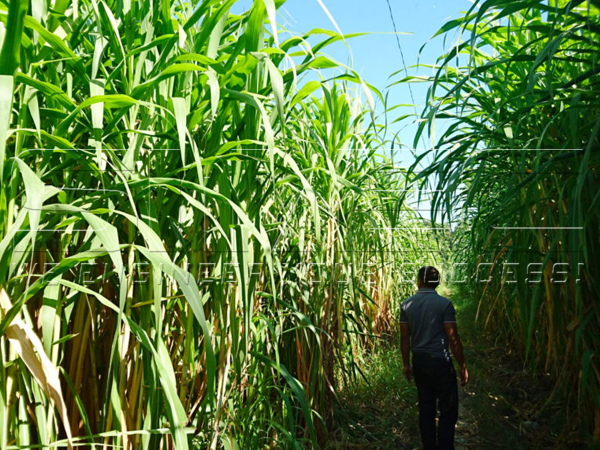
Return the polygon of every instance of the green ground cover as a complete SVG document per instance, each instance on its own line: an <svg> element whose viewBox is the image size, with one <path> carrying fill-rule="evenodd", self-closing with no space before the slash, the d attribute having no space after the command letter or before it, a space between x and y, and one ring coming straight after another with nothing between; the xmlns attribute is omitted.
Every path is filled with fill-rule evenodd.
<svg viewBox="0 0 600 450"><path fill-rule="evenodd" d="M552 391L552 382L548 376L536 375L524 368L522 356L487 332L475 320L477 301L466 294L462 297L457 291L451 298L456 305L459 328L463 341L470 379L466 387L459 387L459 419L456 432L456 449L490 450L500 448L520 450L555 448L586 449L586 444L564 424L569 420L564 407L564 399L556 398L547 404ZM367 357L364 370L365 378L343 390L339 413L341 426L326 449L401 449L412 450L420 448L416 386L404 380L399 342L384 342Z"/></svg>

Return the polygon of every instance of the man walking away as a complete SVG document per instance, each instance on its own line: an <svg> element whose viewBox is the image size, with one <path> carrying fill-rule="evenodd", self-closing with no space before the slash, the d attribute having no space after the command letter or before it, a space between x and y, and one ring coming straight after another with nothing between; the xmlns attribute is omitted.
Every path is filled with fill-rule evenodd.
<svg viewBox="0 0 600 450"><path fill-rule="evenodd" d="M440 274L433 266L424 266L418 272L417 293L403 302L401 306L401 348L404 367L404 377L409 382L414 374L418 393L419 413L419 424L424 450L453 450L455 429L458 416L458 392L455 369L448 350L449 346L460 367L461 386L468 382L468 374L463 353L463 348L457 329L454 307L450 300L437 294L435 290L440 282ZM437 432L435 420L437 400L440 413ZM412 367L409 358L412 343Z"/></svg>

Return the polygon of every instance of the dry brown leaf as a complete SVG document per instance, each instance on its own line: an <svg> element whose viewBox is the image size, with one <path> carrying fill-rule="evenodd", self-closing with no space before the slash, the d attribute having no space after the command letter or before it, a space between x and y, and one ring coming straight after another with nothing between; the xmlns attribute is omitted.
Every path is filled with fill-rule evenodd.
<svg viewBox="0 0 600 450"><path fill-rule="evenodd" d="M40 386L53 401L57 407L62 420L67 438L69 449L73 449L72 435L65 402L62 393L58 370L46 354L39 338L29 326L19 317L15 317L5 333L11 345L27 367ZM12 306L12 304L4 289L0 289L0 307L5 315Z"/></svg>

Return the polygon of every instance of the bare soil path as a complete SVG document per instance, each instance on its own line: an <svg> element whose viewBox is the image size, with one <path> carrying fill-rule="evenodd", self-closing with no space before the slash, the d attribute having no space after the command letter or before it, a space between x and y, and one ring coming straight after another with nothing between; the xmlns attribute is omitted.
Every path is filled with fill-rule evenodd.
<svg viewBox="0 0 600 450"><path fill-rule="evenodd" d="M474 321L475 309L473 304L460 304L456 304L459 326L471 379L466 387L459 387L459 419L456 432L456 450L474 450L501 449L522 450L564 448L575 450L585 448L582 443L577 442L565 424L564 405L555 397L542 408L551 395L553 387L548 375L540 374L535 375L523 369L523 362L510 348L495 341L494 337L481 331L482 327ZM389 450L393 449L412 450L421 448L418 427L417 395L415 385L404 382L399 344L379 349L368 357L364 374L369 383L361 379L344 390L341 399L342 406L338 408L340 426L326 449L371 450Z"/></svg>

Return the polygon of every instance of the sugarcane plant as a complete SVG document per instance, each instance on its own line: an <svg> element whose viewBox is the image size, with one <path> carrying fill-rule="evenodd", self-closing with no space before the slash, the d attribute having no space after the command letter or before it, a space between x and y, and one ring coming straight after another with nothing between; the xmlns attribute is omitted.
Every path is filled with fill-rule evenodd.
<svg viewBox="0 0 600 450"><path fill-rule="evenodd" d="M405 182L388 156L376 151L391 146L381 134L381 119L374 105L385 97L352 70L322 53L327 45L356 36L318 29L299 35L285 32L277 23L277 9L283 1L256 0L248 10L234 13L235 0L208 0L195 2L82 0L56 2L0 0L0 308L0 448L23 448L93 446L131 448L312 448L322 442L335 424L334 405L339 383L355 380L363 351L396 328L392 313L412 285L395 283L401 264L413 261L415 236L398 224L417 217L404 197L392 194ZM311 46L308 39L322 38Z"/></svg>

